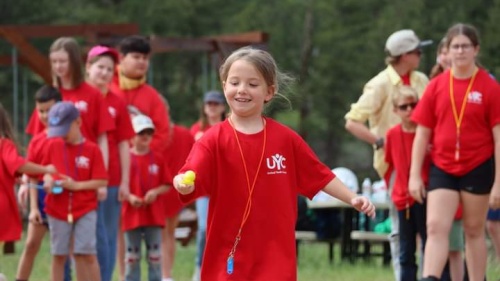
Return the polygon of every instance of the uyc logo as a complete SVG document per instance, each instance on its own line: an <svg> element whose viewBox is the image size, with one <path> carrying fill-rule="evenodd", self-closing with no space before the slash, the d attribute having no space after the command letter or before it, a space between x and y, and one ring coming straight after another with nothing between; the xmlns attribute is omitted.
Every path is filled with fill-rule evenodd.
<svg viewBox="0 0 500 281"><path fill-rule="evenodd" d="M286 173L286 171L281 171L287 168L285 164L286 158L283 156L279 154L274 154L276 155L272 155L270 158L266 158L266 162L268 169L272 170L276 170L272 172L268 172L268 174L281 173Z"/></svg>

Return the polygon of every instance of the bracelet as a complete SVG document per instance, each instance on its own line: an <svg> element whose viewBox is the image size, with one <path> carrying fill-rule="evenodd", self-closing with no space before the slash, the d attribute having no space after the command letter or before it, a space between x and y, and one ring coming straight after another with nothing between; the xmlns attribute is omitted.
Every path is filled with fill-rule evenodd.
<svg viewBox="0 0 500 281"><path fill-rule="evenodd" d="M375 149L378 150L379 150L379 149L384 147L384 138L380 138L376 140L374 144Z"/></svg>

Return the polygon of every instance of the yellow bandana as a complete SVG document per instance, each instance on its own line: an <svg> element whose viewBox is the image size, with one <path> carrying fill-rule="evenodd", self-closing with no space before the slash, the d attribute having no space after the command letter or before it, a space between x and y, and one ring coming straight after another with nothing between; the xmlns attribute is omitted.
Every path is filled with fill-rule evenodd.
<svg viewBox="0 0 500 281"><path fill-rule="evenodd" d="M120 89L125 90L131 90L137 88L142 85L146 83L146 77L144 76L139 79L133 79L125 76L122 72L118 66L119 84Z"/></svg>

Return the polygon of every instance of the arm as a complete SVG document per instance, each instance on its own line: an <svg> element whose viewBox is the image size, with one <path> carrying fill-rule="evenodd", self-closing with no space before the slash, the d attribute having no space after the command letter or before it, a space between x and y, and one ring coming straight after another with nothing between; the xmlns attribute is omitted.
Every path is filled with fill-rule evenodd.
<svg viewBox="0 0 500 281"><path fill-rule="evenodd" d="M40 165L30 162L26 162L26 163L19 167L17 171L18 173L35 174L51 174L56 172L56 169L51 165L44 166Z"/></svg>
<svg viewBox="0 0 500 281"><path fill-rule="evenodd" d="M41 217L41 216L38 203L38 189L36 188L29 188L29 194L30 208L29 221L35 224L41 224L43 221ZM33 184L35 185L37 184L36 180L29 179L29 184Z"/></svg>
<svg viewBox="0 0 500 281"><path fill-rule="evenodd" d="M165 192L169 189L169 186L167 185L162 185L158 187L150 190L147 192L144 198L144 202L147 204L149 204L153 202L157 199L157 196Z"/></svg>
<svg viewBox="0 0 500 281"><path fill-rule="evenodd" d="M378 136L374 135L364 123L353 120L348 119L346 120L345 129L348 131L357 138L369 144L374 145L379 138Z"/></svg>
<svg viewBox="0 0 500 281"><path fill-rule="evenodd" d="M492 209L500 209L500 124L496 124L492 129L494 141L494 151L495 167L495 171L493 187L490 194L490 199L489 204Z"/></svg>
<svg viewBox="0 0 500 281"><path fill-rule="evenodd" d="M98 136L98 138L97 142L101 151L104 163L106 169L108 169L109 163L109 150L107 138L107 134L105 133L103 133Z"/></svg>
<svg viewBox="0 0 500 281"><path fill-rule="evenodd" d="M373 204L367 198L362 196L358 196L347 188L340 180L336 177L326 185L323 191L332 196L348 204L352 205L355 209L364 213L373 218L375 215L375 208Z"/></svg>
<svg viewBox="0 0 500 281"><path fill-rule="evenodd" d="M127 197L130 192L130 186L129 188L130 180L130 155L128 141L121 141L118 145L120 161L121 173L121 180L119 190L119 196L120 200L122 200Z"/></svg>
<svg viewBox="0 0 500 281"><path fill-rule="evenodd" d="M96 179L84 181L75 181L72 179L68 177L67 177L61 181L61 187L62 187L71 191L95 190L99 188L107 185L108 181L106 180Z"/></svg>
<svg viewBox="0 0 500 281"><path fill-rule="evenodd" d="M415 137L412 148L411 159L411 163L409 183L409 188L410 194L417 202L422 203L425 196L425 187L422 180L422 168L425 156L429 142L431 134L431 129L418 124Z"/></svg>

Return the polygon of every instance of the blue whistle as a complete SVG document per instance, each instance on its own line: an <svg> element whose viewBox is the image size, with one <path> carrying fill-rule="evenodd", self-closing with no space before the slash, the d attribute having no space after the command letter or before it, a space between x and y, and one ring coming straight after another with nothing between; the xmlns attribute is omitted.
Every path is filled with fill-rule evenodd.
<svg viewBox="0 0 500 281"><path fill-rule="evenodd" d="M234 259L233 257L229 257L227 261L227 272L228 274L232 274L234 270Z"/></svg>
<svg viewBox="0 0 500 281"><path fill-rule="evenodd" d="M54 194L59 194L63 192L63 188L59 185L61 185L61 181L59 180L57 180L54 182L55 186L51 188L53 189L50 191Z"/></svg>

